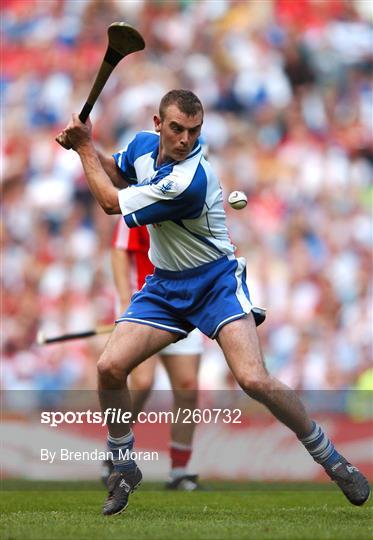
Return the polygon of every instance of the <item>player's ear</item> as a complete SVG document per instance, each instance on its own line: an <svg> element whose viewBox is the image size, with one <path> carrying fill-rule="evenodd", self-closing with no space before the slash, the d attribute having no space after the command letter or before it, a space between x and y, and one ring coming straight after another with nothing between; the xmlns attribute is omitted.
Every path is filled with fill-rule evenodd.
<svg viewBox="0 0 373 540"><path fill-rule="evenodd" d="M154 115L153 119L154 123L154 127L156 132L160 132L161 126L161 119L156 115Z"/></svg>

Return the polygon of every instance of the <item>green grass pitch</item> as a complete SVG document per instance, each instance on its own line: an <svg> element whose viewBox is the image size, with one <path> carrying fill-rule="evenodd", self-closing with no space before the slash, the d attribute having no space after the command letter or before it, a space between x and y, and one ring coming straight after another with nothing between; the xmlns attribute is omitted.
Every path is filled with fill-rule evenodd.
<svg viewBox="0 0 373 540"><path fill-rule="evenodd" d="M1 509L2 520L0 537L4 540L43 540L47 539L62 540L131 539L142 540L192 540L196 539L315 540L367 540L373 538L373 501L360 508L351 506L337 488L332 485L298 484L237 484L218 482L210 482L211 491L189 493L165 491L160 484L144 484L130 499L128 509L120 516L104 517L99 514L106 493L97 482L34 482L9 480L2 483Z"/></svg>

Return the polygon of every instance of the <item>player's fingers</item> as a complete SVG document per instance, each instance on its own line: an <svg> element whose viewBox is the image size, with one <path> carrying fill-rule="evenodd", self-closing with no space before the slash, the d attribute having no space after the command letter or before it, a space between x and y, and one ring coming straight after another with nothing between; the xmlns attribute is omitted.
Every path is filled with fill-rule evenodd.
<svg viewBox="0 0 373 540"><path fill-rule="evenodd" d="M79 115L76 113L72 113L72 121L74 125L82 125L82 123L79 118Z"/></svg>
<svg viewBox="0 0 373 540"><path fill-rule="evenodd" d="M77 113L73 113L71 123L66 127L78 127L83 130L84 133L90 134L92 130L92 125L90 120L88 116L87 120L83 123L82 123Z"/></svg>
<svg viewBox="0 0 373 540"><path fill-rule="evenodd" d="M83 129L86 130L89 128L90 124L90 123L88 120L84 123L82 123L77 113L73 113L72 116L71 125L74 127L78 127Z"/></svg>
<svg viewBox="0 0 373 540"><path fill-rule="evenodd" d="M55 139L60 145L66 149L71 149L71 145L65 133L61 132Z"/></svg>

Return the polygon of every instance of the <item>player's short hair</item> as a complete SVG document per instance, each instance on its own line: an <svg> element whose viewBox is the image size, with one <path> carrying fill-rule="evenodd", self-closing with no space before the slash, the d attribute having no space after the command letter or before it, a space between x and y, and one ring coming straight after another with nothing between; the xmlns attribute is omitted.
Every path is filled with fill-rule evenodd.
<svg viewBox="0 0 373 540"><path fill-rule="evenodd" d="M161 100L159 107L159 115L162 121L165 115L165 111L171 104L176 104L181 112L188 116L194 116L200 112L204 114L203 106L199 98L192 92L188 90L180 89L174 89L165 94Z"/></svg>

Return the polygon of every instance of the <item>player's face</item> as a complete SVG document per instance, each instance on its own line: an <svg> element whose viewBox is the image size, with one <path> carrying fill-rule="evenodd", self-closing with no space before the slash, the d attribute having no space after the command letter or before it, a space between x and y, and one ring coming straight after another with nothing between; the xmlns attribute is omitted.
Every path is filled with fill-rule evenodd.
<svg viewBox="0 0 373 540"><path fill-rule="evenodd" d="M160 140L159 163L170 160L179 161L184 160L193 148L196 141L200 134L203 121L203 115L201 111L194 116L188 116L179 110L177 106L172 103L165 111L164 118L161 120L158 116L154 116L155 130L160 133Z"/></svg>

